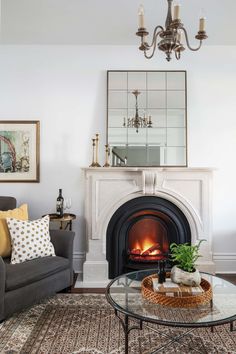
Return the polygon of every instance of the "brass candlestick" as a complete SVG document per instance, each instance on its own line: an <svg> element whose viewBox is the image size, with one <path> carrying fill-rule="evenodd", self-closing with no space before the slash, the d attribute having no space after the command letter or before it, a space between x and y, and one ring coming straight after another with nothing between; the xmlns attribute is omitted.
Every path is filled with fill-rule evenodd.
<svg viewBox="0 0 236 354"><path fill-rule="evenodd" d="M99 143L99 134L96 134L96 140L95 138L96 142L96 156L95 163L96 167L101 167L99 163L98 162L98 157Z"/></svg>
<svg viewBox="0 0 236 354"><path fill-rule="evenodd" d="M105 163L103 167L110 167L109 158L109 154L110 156L109 151L109 146L107 143L105 146Z"/></svg>
<svg viewBox="0 0 236 354"><path fill-rule="evenodd" d="M92 139L93 152L92 159L92 164L88 167L96 167L95 157L95 153L96 139Z"/></svg>

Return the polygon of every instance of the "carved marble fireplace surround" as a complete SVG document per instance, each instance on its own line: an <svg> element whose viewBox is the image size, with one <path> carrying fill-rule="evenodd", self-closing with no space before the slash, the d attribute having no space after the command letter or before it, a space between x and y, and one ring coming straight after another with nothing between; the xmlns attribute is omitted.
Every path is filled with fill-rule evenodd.
<svg viewBox="0 0 236 354"><path fill-rule="evenodd" d="M215 268L212 258L212 241L211 218L212 214L211 195L212 170L207 168L146 168L112 167L110 168L88 168L84 169L86 184L85 210L87 241L87 249L86 260L83 267L83 286L90 287L104 287L108 282L108 263L106 259L106 234L108 225L112 216L118 208L126 202L130 200L144 195L161 197L175 204L185 215L189 223L191 231L191 242L194 243L201 239L208 240L202 244L201 249L202 256L199 260L198 267L201 271L214 272Z"/></svg>

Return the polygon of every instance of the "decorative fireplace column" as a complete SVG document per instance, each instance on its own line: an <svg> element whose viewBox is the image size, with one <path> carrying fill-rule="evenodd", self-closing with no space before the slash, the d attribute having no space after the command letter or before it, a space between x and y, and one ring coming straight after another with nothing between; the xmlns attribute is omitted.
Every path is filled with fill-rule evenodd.
<svg viewBox="0 0 236 354"><path fill-rule="evenodd" d="M198 266L200 270L214 273L215 267L212 258L212 235L211 224L212 210L211 191L212 169L204 168L146 168L113 167L109 168L88 168L84 169L86 184L85 215L86 221L87 249L86 260L83 267L83 286L94 287L104 287L108 282L108 264L106 254L106 235L109 222L116 211L120 207L125 203L137 197L150 196L156 196L164 199L172 203L182 211L188 221L191 232L191 243L194 243L201 239L208 240L202 244L201 251L202 257L199 259Z"/></svg>

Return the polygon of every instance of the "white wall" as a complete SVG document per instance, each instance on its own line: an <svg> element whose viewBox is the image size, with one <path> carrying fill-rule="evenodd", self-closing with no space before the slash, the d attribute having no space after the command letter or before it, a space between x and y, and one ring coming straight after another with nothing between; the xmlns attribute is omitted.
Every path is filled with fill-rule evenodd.
<svg viewBox="0 0 236 354"><path fill-rule="evenodd" d="M219 271L236 271L236 166L234 157L236 149L236 71L235 67L236 57L236 47L204 47L198 52L185 52L181 61L166 62L160 52L150 61L143 58L136 47L121 46L0 46L0 119L39 119L41 123L41 180L39 184L21 183L0 183L0 195L15 195L19 203L25 202L29 204L31 218L36 218L47 212L54 212L58 188L63 188L63 195L72 197L72 210L78 217L73 226L76 232L75 253L76 270L79 270L85 248L83 210L83 176L80 168L89 165L91 161L91 139L95 132L101 132L101 162L104 162L103 146L105 142L106 112L106 70L140 69L149 70L187 70L188 88L188 146L189 166L215 167L213 200L214 206L213 224L215 257Z"/></svg>

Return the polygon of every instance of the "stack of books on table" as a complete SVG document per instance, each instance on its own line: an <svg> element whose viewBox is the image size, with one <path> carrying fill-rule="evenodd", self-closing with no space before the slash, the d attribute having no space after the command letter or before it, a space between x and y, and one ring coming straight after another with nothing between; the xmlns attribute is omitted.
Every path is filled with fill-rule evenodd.
<svg viewBox="0 0 236 354"><path fill-rule="evenodd" d="M175 283L168 279L163 283L161 284L158 283L158 278L154 278L152 279L153 283L153 288L154 292L161 293L164 295L168 296L177 297L181 297L194 295L198 295L204 292L204 291L201 286L202 285L196 286L187 286L180 284Z"/></svg>

